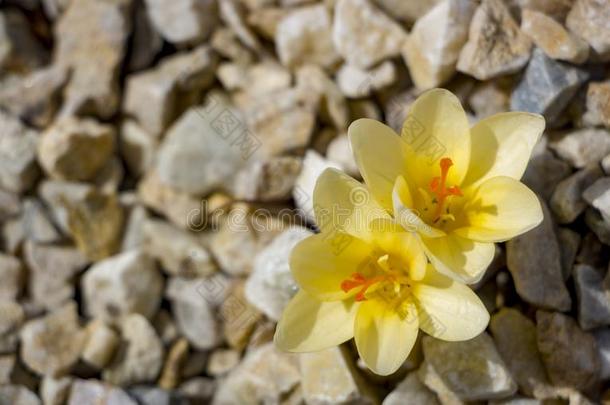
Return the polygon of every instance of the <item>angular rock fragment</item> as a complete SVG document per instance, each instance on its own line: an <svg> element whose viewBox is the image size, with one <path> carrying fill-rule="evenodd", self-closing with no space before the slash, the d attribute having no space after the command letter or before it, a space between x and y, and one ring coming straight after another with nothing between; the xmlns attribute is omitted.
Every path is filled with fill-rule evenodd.
<svg viewBox="0 0 610 405"><path fill-rule="evenodd" d="M44 404L53 405L58 405L65 404L67 401L69 393L73 380L71 377L62 377L58 378L48 377L44 377L40 386L39 391L40 396Z"/></svg>
<svg viewBox="0 0 610 405"><path fill-rule="evenodd" d="M559 223L571 223L585 210L587 203L583 198L583 192L598 179L603 176L602 171L597 164L593 164L575 173L558 184L550 200L550 206Z"/></svg>
<svg viewBox="0 0 610 405"><path fill-rule="evenodd" d="M132 250L106 259L97 263L86 271L82 279L82 286L86 313L90 316L110 322L115 322L127 315L134 313L138 313L148 318L152 317L158 309L160 303L163 286L163 280L152 258L140 250Z"/></svg>
<svg viewBox="0 0 610 405"><path fill-rule="evenodd" d="M509 371L497 351L493 341L487 333L483 332L479 336L467 341L449 343L426 336L423 340L423 348L426 361L450 391L460 400L464 401L487 400L507 397L516 392L517 387ZM434 390L427 382L428 377L425 369L420 371L419 375L424 383Z"/></svg>
<svg viewBox="0 0 610 405"><path fill-rule="evenodd" d="M131 0L83 0L69 3L66 10L61 15L55 27L56 46L55 53L55 60L58 65L71 70L71 75L64 94L65 100L61 111L61 115L90 114L109 119L117 110L119 103L118 73L126 51L126 42L131 30L129 15Z"/></svg>
<svg viewBox="0 0 610 405"><path fill-rule="evenodd" d="M20 293L25 276L23 267L21 262L18 258L4 254L0 254L0 279L2 280L2 284L0 284L0 301L11 301L16 300Z"/></svg>
<svg viewBox="0 0 610 405"><path fill-rule="evenodd" d="M31 31L26 18L18 9L4 9L0 14L0 70L5 71L11 71L17 73L28 73L42 66L47 63L49 57L48 53L35 37Z"/></svg>
<svg viewBox="0 0 610 405"><path fill-rule="evenodd" d="M338 53L350 64L360 68L366 69L385 59L399 55L407 35L403 28L368 0L340 0L336 3L333 30L333 41Z"/></svg>
<svg viewBox="0 0 610 405"><path fill-rule="evenodd" d="M501 0L484 0L475 12L470 25L468 41L462 49L457 64L457 70L473 76L479 80L484 80L518 71L526 64L530 56L531 42L520 30L517 24L512 17L506 5Z"/></svg>
<svg viewBox="0 0 610 405"><path fill-rule="evenodd" d="M607 61L610 56L610 28L607 23L610 18L610 5L606 1L594 0L576 0L567 17L566 22L568 27L575 33L587 41L595 53L597 58Z"/></svg>
<svg viewBox="0 0 610 405"><path fill-rule="evenodd" d="M21 357L27 366L38 374L55 377L67 372L76 364L81 353L85 339L84 331L79 327L76 303L71 302L44 317L27 322L23 327L20 334L21 344Z"/></svg>
<svg viewBox="0 0 610 405"><path fill-rule="evenodd" d="M375 91L390 85L396 80L396 71L395 66L391 61L387 61L369 70L364 70L348 64L342 66L337 73L337 83L342 92L346 97L355 98L361 98L369 96Z"/></svg>
<svg viewBox="0 0 610 405"><path fill-rule="evenodd" d="M527 9L523 9L522 15L521 30L532 39L536 46L543 50L549 58L580 64L587 60L589 53L589 45L583 40L563 27L559 22L543 13Z"/></svg>
<svg viewBox="0 0 610 405"><path fill-rule="evenodd" d="M233 194L236 199L250 201L280 201L290 199L292 190L297 177L302 169L302 160L299 158L288 156L281 157L274 157L265 161L261 160L257 160L253 162L248 166L240 171L236 177Z"/></svg>
<svg viewBox="0 0 610 405"><path fill-rule="evenodd" d="M25 314L23 309L20 305L13 301L0 301L0 352L5 353L13 353L16 351L19 340L19 333L25 319Z"/></svg>
<svg viewBox="0 0 610 405"><path fill-rule="evenodd" d="M80 119L69 117L57 121L47 130L43 133L38 144L38 160L47 174L56 179L79 181L92 179L108 161L114 149L115 137L114 129L110 126L101 124L91 119Z"/></svg>
<svg viewBox="0 0 610 405"><path fill-rule="evenodd" d="M120 338L117 332L100 320L94 320L86 327L86 342L82 350L81 358L88 364L98 369L104 368L111 360L119 344Z"/></svg>
<svg viewBox="0 0 610 405"><path fill-rule="evenodd" d="M610 177L602 177L594 182L593 184L584 190L583 195L584 200L586 201L600 212L604 219L610 222Z"/></svg>
<svg viewBox="0 0 610 405"><path fill-rule="evenodd" d="M28 128L24 125L16 118L0 110L0 127L2 127L0 134L0 187L12 192L19 193L26 191L31 187L38 177L39 171L36 161L36 150L39 137L37 132Z"/></svg>
<svg viewBox="0 0 610 405"><path fill-rule="evenodd" d="M83 380L77 379L72 385L69 396L68 405L79 405L93 403L100 405L137 405L137 402L131 398L128 394L121 389L99 381L93 380Z"/></svg>
<svg viewBox="0 0 610 405"><path fill-rule="evenodd" d="M507 266L513 278L517 292L522 299L536 306L564 311L568 310L571 305L571 300L563 280L560 249L555 232L551 214L545 204L541 200L544 216L543 222L536 228L507 242Z"/></svg>
<svg viewBox="0 0 610 405"><path fill-rule="evenodd" d="M440 403L436 395L419 380L417 373L414 372L409 374L401 383L397 385L395 389L383 400L382 405L401 405L407 403L415 405L439 405Z"/></svg>
<svg viewBox="0 0 610 405"><path fill-rule="evenodd" d="M423 0L415 2L411 2L399 0L375 0L376 3L389 14L393 17L399 20L403 20L409 23L414 22L422 17L427 13L438 3L443 0Z"/></svg>
<svg viewBox="0 0 610 405"><path fill-rule="evenodd" d="M597 327L610 325L610 293L603 287L603 275L599 270L587 265L575 265L573 273L578 301L578 319L580 327L584 330L590 330Z"/></svg>
<svg viewBox="0 0 610 405"><path fill-rule="evenodd" d="M521 80L512 92L510 108L514 111L526 111L541 114L551 123L556 120L578 90L582 83L587 79L588 75L585 71L555 61L547 57L542 50L536 48Z"/></svg>
<svg viewBox="0 0 610 405"><path fill-rule="evenodd" d="M0 387L0 402L8 404L21 405L41 405L42 403L35 393L29 389L24 386L18 385L5 385Z"/></svg>
<svg viewBox="0 0 610 405"><path fill-rule="evenodd" d="M597 381L600 368L600 362L595 338L591 335L582 331L573 319L560 313L539 311L536 313L537 325L537 338L538 346L548 374L554 385L572 387L578 389L585 389L593 385Z"/></svg>
<svg viewBox="0 0 610 405"><path fill-rule="evenodd" d="M402 54L407 64L412 79L418 89L427 89L437 87L451 78L455 72L460 52L468 37L470 22L476 7L476 3L470 0L445 0L436 5L415 23L405 44Z"/></svg>
<svg viewBox="0 0 610 405"><path fill-rule="evenodd" d="M145 0L150 19L157 30L166 40L177 45L186 45L200 42L208 37L218 21L217 10L217 3L213 0L177 0L170 2L163 0Z"/></svg>
<svg viewBox="0 0 610 405"><path fill-rule="evenodd" d="M563 159L568 162L574 167L579 169L589 165L597 163L603 159L610 151L610 132L604 129L586 128L570 132L550 142L549 147L553 150Z"/></svg>
<svg viewBox="0 0 610 405"><path fill-rule="evenodd" d="M120 329L123 346L119 356L115 357L113 361L102 373L103 380L115 385L131 385L137 383L145 383L154 381L158 375L162 367L164 352L163 346L155 331L146 318L139 314L131 314L122 319L120 323Z"/></svg>
<svg viewBox="0 0 610 405"><path fill-rule="evenodd" d="M605 81L603 82L590 82L587 88L586 103L586 111L583 116L583 119L586 124L593 126L603 125L607 128L610 128L610 81Z"/></svg>

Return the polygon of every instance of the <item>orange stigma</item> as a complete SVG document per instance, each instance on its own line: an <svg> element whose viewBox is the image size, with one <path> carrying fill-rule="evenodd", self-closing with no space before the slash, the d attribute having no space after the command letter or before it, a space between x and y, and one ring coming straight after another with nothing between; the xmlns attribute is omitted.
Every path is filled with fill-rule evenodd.
<svg viewBox="0 0 610 405"><path fill-rule="evenodd" d="M462 196L462 193L458 186L446 187L446 180L448 172L453 163L450 158L445 157L440 160L441 173L440 177L434 177L430 184L430 189L436 196L437 208L434 217L435 218L434 222L438 221L441 216L447 196Z"/></svg>
<svg viewBox="0 0 610 405"><path fill-rule="evenodd" d="M360 273L353 273L350 279L343 280L341 284L341 289L346 293L355 288L361 287L355 297L355 301L362 301L366 300L365 294L368 288L377 283L389 279L389 276L380 276L367 279Z"/></svg>

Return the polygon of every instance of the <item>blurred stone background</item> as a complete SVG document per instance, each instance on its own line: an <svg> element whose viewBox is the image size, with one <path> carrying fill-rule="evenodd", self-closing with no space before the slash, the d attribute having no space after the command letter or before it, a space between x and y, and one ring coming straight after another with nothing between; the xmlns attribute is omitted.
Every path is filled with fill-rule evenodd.
<svg viewBox="0 0 610 405"><path fill-rule="evenodd" d="M610 237L610 0L2 0L0 8L0 404L238 404L573 404L610 403L610 277L608 269ZM296 288L287 264L290 248L313 231L311 194L317 174L330 165L358 177L345 133L350 122L363 116L383 120L399 131L411 103L422 90L437 86L447 87L459 96L473 121L501 111L522 110L544 114L548 128L532 159L524 180L545 202L545 221L533 231L497 248L497 257L475 289L493 314L488 332L470 341L450 344L423 336L401 371L385 379L371 374L358 361L351 343L319 353L294 355L278 352L271 343L276 320Z"/></svg>

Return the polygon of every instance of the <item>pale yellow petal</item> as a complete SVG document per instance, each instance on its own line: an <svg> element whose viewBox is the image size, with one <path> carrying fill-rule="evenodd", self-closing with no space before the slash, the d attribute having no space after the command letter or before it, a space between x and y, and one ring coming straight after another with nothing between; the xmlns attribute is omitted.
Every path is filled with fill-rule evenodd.
<svg viewBox="0 0 610 405"><path fill-rule="evenodd" d="M412 303L408 309L409 315L403 318L398 313L381 301L375 300L362 302L357 315L355 325L355 342L360 356L369 369L379 375L389 375L395 372L404 362L408 356L416 340L418 329L417 310Z"/></svg>
<svg viewBox="0 0 610 405"><path fill-rule="evenodd" d="M412 105L403 127L401 135L407 145L405 149L409 184L415 183L417 187L428 188L433 177L440 175L440 158L449 157L455 165L449 170L448 185L460 185L468 169L470 152L470 145L469 124L465 113L457 97L447 90L441 89L433 89L422 94Z"/></svg>
<svg viewBox="0 0 610 405"><path fill-rule="evenodd" d="M468 340L475 337L485 329L489 321L489 315L484 305L475 293L468 287L436 272L430 266L425 278L413 286L413 292L419 312L419 327L428 334L436 338L448 341L457 341Z"/></svg>
<svg viewBox="0 0 610 405"><path fill-rule="evenodd" d="M392 191L396 177L406 173L406 160L404 150L405 146L403 139L399 136L389 127L377 121L370 119L359 119L351 124L348 130L348 134L355 159L361 174L372 194L383 207L391 212L392 208Z"/></svg>
<svg viewBox="0 0 610 405"><path fill-rule="evenodd" d="M400 176L396 181L393 192L393 209L395 221L402 226L404 230L411 232L417 232L429 238L437 238L445 235L445 232L429 225L422 219L419 212L412 208L413 202L407 183L404 177Z"/></svg>
<svg viewBox="0 0 610 405"><path fill-rule="evenodd" d="M477 282L481 279L485 271L493 259L495 252L495 248L493 243L487 243L477 242L463 238L454 234L448 234L447 236L439 238L422 238L423 245L427 255L431 262L437 270L445 275L454 279L468 284Z"/></svg>
<svg viewBox="0 0 610 405"><path fill-rule="evenodd" d="M407 271L412 280L416 280L421 279L425 273L427 261L426 256L419 239L413 233L404 231L401 226L390 220L385 220L379 219L371 223L371 228L374 234L374 244L382 251L396 258L398 258L404 267L402 270Z"/></svg>
<svg viewBox="0 0 610 405"><path fill-rule="evenodd" d="M290 263L292 274L301 288L319 300L335 300L346 299L349 295L353 295L355 291L350 294L343 292L340 287L342 281L350 278L353 273L358 272L371 261L372 246L348 234L338 232L333 234L322 233L311 236L298 243L291 253Z"/></svg>
<svg viewBox="0 0 610 405"><path fill-rule="evenodd" d="M359 305L353 301L344 301L322 302L303 291L299 291L287 305L277 326L274 338L275 343L281 350L293 352L307 352L321 350L338 345L352 338L353 336L355 318Z"/></svg>
<svg viewBox="0 0 610 405"><path fill-rule="evenodd" d="M462 185L479 184L487 179L497 176L507 176L519 180L525 171L533 149L544 130L545 126L544 118L537 114L521 112L508 112L494 115L484 119L475 124L471 130L471 155L469 171Z"/></svg>
<svg viewBox="0 0 610 405"><path fill-rule="evenodd" d="M336 169L329 168L324 171L318 179L313 193L314 210L317 224L321 231L329 233L338 232L345 232L367 241L371 239L369 228L369 223L376 218L391 218L386 210L379 205L371 195L367 187L344 173Z"/></svg>
<svg viewBox="0 0 610 405"><path fill-rule="evenodd" d="M526 186L517 180L509 177L500 176L491 178L483 182L477 189L467 193L467 202L464 207L465 225L455 230L455 233L465 238L483 242L495 242L504 241L528 231L540 224L543 218L542 210L537 196Z"/></svg>

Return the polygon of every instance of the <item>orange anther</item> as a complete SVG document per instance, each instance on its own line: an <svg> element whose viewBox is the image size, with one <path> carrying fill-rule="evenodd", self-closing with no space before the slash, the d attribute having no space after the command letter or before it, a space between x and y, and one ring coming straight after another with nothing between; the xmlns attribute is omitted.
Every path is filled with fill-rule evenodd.
<svg viewBox="0 0 610 405"><path fill-rule="evenodd" d="M433 178L430 184L430 189L436 196L436 201L437 205L434 217L436 222L440 217L447 197L450 196L461 196L463 195L459 187L455 185L448 188L446 186L447 175L450 168L453 164L452 160L446 157L441 159L440 163L441 171L441 175Z"/></svg>
<svg viewBox="0 0 610 405"><path fill-rule="evenodd" d="M355 301L362 301L366 300L365 294L368 288L377 283L388 279L388 276L380 276L367 279L360 273L354 273L351 275L351 279L347 279L341 282L341 289L346 293L355 288L361 287L357 293L355 297Z"/></svg>

